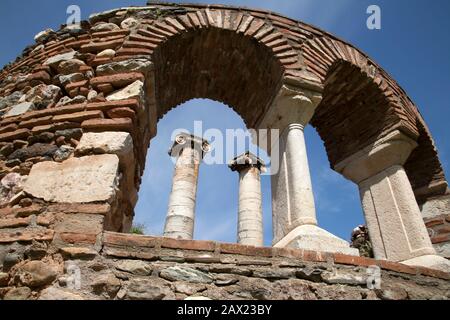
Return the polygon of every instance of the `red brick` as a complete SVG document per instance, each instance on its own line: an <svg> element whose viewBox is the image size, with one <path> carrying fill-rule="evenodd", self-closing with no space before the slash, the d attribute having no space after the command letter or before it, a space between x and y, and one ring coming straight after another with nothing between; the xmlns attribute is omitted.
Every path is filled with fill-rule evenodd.
<svg viewBox="0 0 450 320"><path fill-rule="evenodd" d="M235 254L242 255L252 256L271 257L272 255L272 248L270 247L258 247L242 245L238 244L226 243L220 243L219 245L219 249L221 253Z"/></svg>
<svg viewBox="0 0 450 320"><path fill-rule="evenodd" d="M130 247L140 247L153 248L160 242L159 238L148 236L144 236L132 234L128 234L111 232L103 232L103 243L105 244L125 247L129 246Z"/></svg>
<svg viewBox="0 0 450 320"><path fill-rule="evenodd" d="M23 121L28 120L32 120L36 118L62 114L72 113L81 111L85 109L85 104L74 104L76 105L72 105L55 108L41 110L37 111L33 111L25 114L19 119Z"/></svg>
<svg viewBox="0 0 450 320"><path fill-rule="evenodd" d="M440 217L441 218L436 218L429 220L428 219L425 223L427 227L430 227L438 225L444 224L444 218Z"/></svg>
<svg viewBox="0 0 450 320"><path fill-rule="evenodd" d="M181 240L169 238L162 238L161 241L161 247L163 248L180 249L192 250L205 251L214 251L216 246L215 242L211 241L203 241L185 240Z"/></svg>
<svg viewBox="0 0 450 320"><path fill-rule="evenodd" d="M153 50L148 49L136 48L122 48L117 51L117 55L120 56L127 56L146 55L151 55L153 54Z"/></svg>
<svg viewBox="0 0 450 320"><path fill-rule="evenodd" d="M27 128L29 129L34 127L37 126L47 125L53 122L52 119L54 118L51 116L45 116L47 117L43 117L29 120L20 122L19 125L19 127L23 128Z"/></svg>
<svg viewBox="0 0 450 320"><path fill-rule="evenodd" d="M153 50L158 46L149 42L130 41L125 41L127 42L124 42L123 48L137 48Z"/></svg>
<svg viewBox="0 0 450 320"><path fill-rule="evenodd" d="M24 227L28 226L31 220L30 218L15 218L11 219L0 219L0 228L11 228Z"/></svg>
<svg viewBox="0 0 450 320"><path fill-rule="evenodd" d="M138 80L144 81L144 75L141 73L136 72L133 72L129 73L125 73L96 77L91 79L90 82L92 86L96 87L101 84L110 84L114 86L115 87L123 87L132 83Z"/></svg>
<svg viewBox="0 0 450 320"><path fill-rule="evenodd" d="M34 127L32 130L33 134L37 134L48 131L53 132L53 131L69 129L78 128L80 127L80 124L75 122L61 122L59 123L54 123L47 125Z"/></svg>
<svg viewBox="0 0 450 320"><path fill-rule="evenodd" d="M62 213L67 213L74 214L78 213L83 214L96 214L105 215L109 213L111 208L109 204L55 204L47 206L47 212Z"/></svg>
<svg viewBox="0 0 450 320"><path fill-rule="evenodd" d="M107 113L108 117L113 118L129 118L134 119L136 115L135 111L127 107L123 107L121 108L116 108L108 110Z"/></svg>
<svg viewBox="0 0 450 320"><path fill-rule="evenodd" d="M106 95L113 92L114 91L114 87L111 84L107 83L103 83L105 84L101 84L97 85L97 90L105 94Z"/></svg>
<svg viewBox="0 0 450 320"><path fill-rule="evenodd" d="M89 119L103 118L103 114L101 111L97 110L92 110L94 111L85 111L81 112L62 115L55 116L52 121L60 122L65 121L82 122Z"/></svg>
<svg viewBox="0 0 450 320"><path fill-rule="evenodd" d="M446 217L446 221L450 223L450 215L449 213Z"/></svg>
<svg viewBox="0 0 450 320"><path fill-rule="evenodd" d="M353 256L335 253L333 255L335 263L340 264L351 265L362 266L366 266L377 265L377 261L376 260L362 257Z"/></svg>
<svg viewBox="0 0 450 320"><path fill-rule="evenodd" d="M418 272L419 273L423 275L432 277L439 278L447 280L450 280L450 273L444 272L439 270L431 269L423 267L416 267L416 268Z"/></svg>
<svg viewBox="0 0 450 320"><path fill-rule="evenodd" d="M397 272L411 274L417 274L417 270L416 267L413 267L398 263L384 260L375 260L376 264L377 265L381 268L384 269Z"/></svg>
<svg viewBox="0 0 450 320"><path fill-rule="evenodd" d="M0 141L11 141L15 140L20 139L26 140L30 134L30 131L27 129L21 129L11 132L0 134Z"/></svg>
<svg viewBox="0 0 450 320"><path fill-rule="evenodd" d="M438 228L434 228L435 232L436 230L438 234L449 234L450 232L450 225L444 225L440 226L436 227Z"/></svg>
<svg viewBox="0 0 450 320"><path fill-rule="evenodd" d="M88 84L88 80L83 80L81 81L70 83L69 84L65 86L65 88L67 92L71 91L77 88L86 86Z"/></svg>
<svg viewBox="0 0 450 320"><path fill-rule="evenodd" d="M87 53L86 52L92 53L96 53L107 49L116 49L123 44L124 39L117 39L117 40L95 43L89 43L81 46L81 52Z"/></svg>
<svg viewBox="0 0 450 320"><path fill-rule="evenodd" d="M5 126L0 127L0 134L10 132L16 131L18 128L17 124L13 123L10 124Z"/></svg>
<svg viewBox="0 0 450 320"><path fill-rule="evenodd" d="M13 209L9 207L5 207L7 208L0 208L0 217L4 217L8 216L13 215Z"/></svg>
<svg viewBox="0 0 450 320"><path fill-rule="evenodd" d="M138 109L139 105L138 101L135 99L127 99L129 100L111 101L112 102L107 101L105 102L91 103L86 106L86 110L100 110L104 111L109 110L115 108L130 108L134 110Z"/></svg>
<svg viewBox="0 0 450 320"><path fill-rule="evenodd" d="M78 244L82 243L89 244L95 244L97 240L97 236L94 234L86 234L76 233L64 232L66 233L62 233L58 234L61 240L67 243L74 244Z"/></svg>
<svg viewBox="0 0 450 320"><path fill-rule="evenodd" d="M22 208L13 208L13 213L14 213L16 217L28 217L28 216L40 214L42 211L42 207L39 205L34 204L30 206Z"/></svg>
<svg viewBox="0 0 450 320"><path fill-rule="evenodd" d="M126 131L131 133L133 130L133 124L131 118L119 118L117 119L93 119L82 122L81 126L84 130L93 131Z"/></svg>
<svg viewBox="0 0 450 320"><path fill-rule="evenodd" d="M51 241L54 235L54 231L49 229L43 230L35 230L19 229L21 230L7 231L0 231L0 243L8 243L20 241L29 242L34 241L32 240L39 241Z"/></svg>
<svg viewBox="0 0 450 320"><path fill-rule="evenodd" d="M27 77L26 81L30 83L32 83L36 81L41 81L45 83L45 84L49 84L51 81L50 75L47 72L43 71L39 71L35 73L34 73Z"/></svg>
<svg viewBox="0 0 450 320"><path fill-rule="evenodd" d="M434 244L448 242L450 241L450 234L444 234L436 236L435 236L431 238L432 243Z"/></svg>
<svg viewBox="0 0 450 320"><path fill-rule="evenodd" d="M273 256L278 256L283 257L296 259L303 260L303 251L302 249L284 248L277 248L273 247L272 250Z"/></svg>
<svg viewBox="0 0 450 320"><path fill-rule="evenodd" d="M131 250L128 248L125 248L127 249L106 246L103 249L103 254L110 256L121 258L140 259L151 261L157 260L159 257L156 253L148 252L144 252L141 250L137 251Z"/></svg>

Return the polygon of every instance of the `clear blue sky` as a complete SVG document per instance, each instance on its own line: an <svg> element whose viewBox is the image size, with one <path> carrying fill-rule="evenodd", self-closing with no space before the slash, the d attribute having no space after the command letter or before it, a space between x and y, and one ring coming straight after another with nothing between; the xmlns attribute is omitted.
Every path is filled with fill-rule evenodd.
<svg viewBox="0 0 450 320"><path fill-rule="evenodd" d="M419 107L430 128L440 152L440 156L447 174L449 174L450 142L448 125L450 121L450 1L446 0L369 0L303 0L225 1L221 3L268 9L322 28L352 43L370 55L397 80ZM148 234L161 234L164 222L174 165L167 156L172 131L177 128L193 129L193 120L203 120L203 128L243 128L244 124L232 110L218 103L207 100L193 100L171 111L158 123L158 134L151 144L139 202L136 209L136 221L146 224ZM104 1L48 0L34 1L0 0L0 66L15 58L25 47L33 42L33 36L40 31L49 27L56 29L66 20L66 7L72 3L81 6L83 19L93 13L124 6L145 4L146 1ZM306 137L318 217L320 226L343 238L348 239L352 228L364 222L357 187L331 170L321 140L312 128L307 128ZM199 182L195 238L235 242L236 237L237 207L237 176L224 165L201 166ZM263 179L265 238L267 245L271 242L270 178L266 175ZM366 27L366 9L371 4L378 4L382 10L382 31L369 31ZM208 1L197 2L214 3Z"/></svg>

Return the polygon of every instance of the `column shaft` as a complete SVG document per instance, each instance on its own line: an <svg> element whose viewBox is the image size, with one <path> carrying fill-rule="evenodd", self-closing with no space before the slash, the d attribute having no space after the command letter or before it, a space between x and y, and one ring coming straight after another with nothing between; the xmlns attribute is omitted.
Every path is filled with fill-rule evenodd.
<svg viewBox="0 0 450 320"><path fill-rule="evenodd" d="M360 194L371 241L376 259L386 259L392 261L401 261L425 255L432 255L436 253L432 245L425 226L411 186L405 171L401 165L394 165L371 177L359 183Z"/></svg>
<svg viewBox="0 0 450 320"><path fill-rule="evenodd" d="M194 230L194 222L198 174L201 157L199 150L191 148L184 148L177 159L173 180L172 190L170 196L167 217L164 232L164 236L183 239L192 239Z"/></svg>
<svg viewBox="0 0 450 320"><path fill-rule="evenodd" d="M307 155L303 129L303 126L299 124L291 124L283 131L279 140L279 145L272 149L272 157L277 156L278 152L279 166L279 170L277 174L272 175L272 195L273 215L274 243L276 243L292 230L299 226L307 224L312 225L317 225L314 199Z"/></svg>
<svg viewBox="0 0 450 320"><path fill-rule="evenodd" d="M260 171L257 167L252 166L239 171L239 201L238 224L238 243L246 245L263 246L263 228L262 205Z"/></svg>

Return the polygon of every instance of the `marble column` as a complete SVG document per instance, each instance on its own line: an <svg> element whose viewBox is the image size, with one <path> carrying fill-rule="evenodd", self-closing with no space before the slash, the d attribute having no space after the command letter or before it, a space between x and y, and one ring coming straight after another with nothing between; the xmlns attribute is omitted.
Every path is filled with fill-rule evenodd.
<svg viewBox="0 0 450 320"><path fill-rule="evenodd" d="M193 239L196 197L199 167L205 153L209 151L209 143L201 138L184 133L177 136L173 145L168 154L177 158L176 162L172 188L170 196L166 221L164 231L164 236L179 239Z"/></svg>
<svg viewBox="0 0 450 320"><path fill-rule="evenodd" d="M263 235L263 223L262 206L261 183L261 171L265 170L263 161L250 152L246 152L232 160L229 166L231 170L239 172L239 196L238 219L238 230L237 235L238 243L245 245L264 246Z"/></svg>
<svg viewBox="0 0 450 320"><path fill-rule="evenodd" d="M419 265L444 270L449 270L450 263L444 258L437 255L432 245L410 183L403 166L412 151L418 145L415 141L398 130L396 130L366 148L337 164L334 169L341 173L347 178L358 184L363 208L370 237L376 259L390 260L407 264Z"/></svg>
<svg viewBox="0 0 450 320"><path fill-rule="evenodd" d="M283 85L272 106L258 126L258 128L279 129L279 137L270 136L271 171L273 223L273 243L275 247L289 247L328 252L337 252L352 255L359 255L358 250L350 247L349 243L318 227L317 223L313 191L310 175L304 133L304 128L308 124L321 100L321 94L307 89L287 85Z"/></svg>

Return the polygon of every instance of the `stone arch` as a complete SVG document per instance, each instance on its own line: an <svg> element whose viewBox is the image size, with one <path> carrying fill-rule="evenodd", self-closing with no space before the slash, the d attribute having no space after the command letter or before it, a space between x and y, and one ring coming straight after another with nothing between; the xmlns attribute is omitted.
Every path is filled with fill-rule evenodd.
<svg viewBox="0 0 450 320"><path fill-rule="evenodd" d="M332 166L344 172L346 168L359 174L353 177L358 183L376 177L375 185L395 177L408 209L400 212L410 225L403 235L401 250L395 250L394 255L380 249L379 257L400 261L434 253L412 192L411 185L403 173L404 163L416 192L426 200L430 195L441 195L447 191L447 185L429 132L416 107L391 77L366 56L351 46L316 28L271 12L219 6L160 4L141 8L125 8L94 15L78 29L64 27L58 31L46 31L36 36L36 44L25 49L22 56L0 72L0 94L4 108L0 122L0 141L7 155L2 158L2 174L29 175L24 192L8 196L2 205L6 207L6 216L24 208L31 203L45 211L69 213L102 214L101 228L125 232L129 226L150 140L156 133L156 121L174 105L200 94L233 105L249 127L267 128L277 125L295 132L295 136L284 146L301 155L293 180L286 173L278 194L286 194L284 187L294 180L295 195L309 194L306 198L296 197L294 212L308 202L309 216L300 217L280 233L279 240L296 229L296 223L313 225L315 221L310 184L298 185L309 175L302 143L304 127L315 113L312 120L324 139ZM228 87L222 74L214 77L221 85L208 87L211 77L199 77L185 88L178 84L173 87L181 92L180 96L166 91L177 72L176 66L188 63L174 58L174 69L165 65L177 46L186 45L186 41L200 39L200 49L206 50L221 44L216 40L220 37L239 45L245 41L252 55L270 63L271 80L264 77L256 87L251 76L243 75L238 80L244 84L242 88L260 92L233 97L235 86ZM361 111L354 115L358 121L344 122L348 114L339 110L344 99L368 105L378 123L361 128L368 116ZM64 242L73 235L73 223L61 229L57 220L55 240ZM53 239L53 228L26 238ZM249 63L238 71L255 70L259 79L265 71ZM353 91L340 96L343 76ZM24 241L23 234L11 233L9 241ZM339 123L328 117L338 112L343 122ZM401 225L403 221L385 221L383 226ZM54 202L76 204L72 206L54 207ZM204 67L193 64L196 73L201 75ZM417 249L407 248L413 235ZM19 183L20 179L14 175L6 183ZM365 166L373 170L370 175L358 169ZM72 178L75 173L83 177L79 184ZM391 155L398 163L383 163ZM372 185L363 185L361 191L367 193ZM378 152L375 158L366 155L374 150ZM189 76L189 70L182 68L182 76ZM371 96L360 92L370 87ZM97 242L98 231L89 241ZM224 57L215 60L223 67ZM395 249L396 241L390 241L391 249ZM280 211L284 211L286 203L281 202ZM42 177L53 172L53 179ZM95 144L107 138L108 143ZM294 156L289 159L294 163L298 160ZM375 229L374 234L382 234L381 230ZM408 158L410 151L415 148L413 155Z"/></svg>
<svg viewBox="0 0 450 320"><path fill-rule="evenodd" d="M434 143L428 128L416 107L403 90L390 76L366 55L342 41L326 37L319 37L305 43L302 48L302 54L308 69L320 78L324 85L324 98L315 115L312 124L317 127L328 151L332 167L356 150L362 148L394 130L400 130L417 141L419 145L413 152L405 165L406 170L414 188L416 197L419 202L425 202L426 198L445 193L447 189L447 185ZM342 124L347 122L351 123L350 127ZM347 110L345 115L341 109ZM346 104L347 108L340 108ZM353 134L348 133L353 130Z"/></svg>

